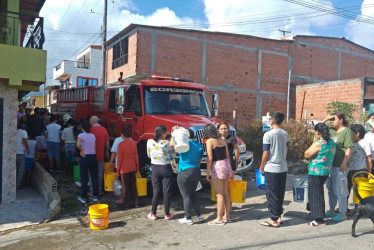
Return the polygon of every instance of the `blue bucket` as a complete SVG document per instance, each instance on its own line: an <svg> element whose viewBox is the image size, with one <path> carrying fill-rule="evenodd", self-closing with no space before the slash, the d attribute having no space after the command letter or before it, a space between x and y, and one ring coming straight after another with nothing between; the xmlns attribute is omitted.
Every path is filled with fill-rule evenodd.
<svg viewBox="0 0 374 250"><path fill-rule="evenodd" d="M255 171L256 179L257 187L262 190L266 190L265 177L262 173L261 175L260 169L256 169Z"/></svg>

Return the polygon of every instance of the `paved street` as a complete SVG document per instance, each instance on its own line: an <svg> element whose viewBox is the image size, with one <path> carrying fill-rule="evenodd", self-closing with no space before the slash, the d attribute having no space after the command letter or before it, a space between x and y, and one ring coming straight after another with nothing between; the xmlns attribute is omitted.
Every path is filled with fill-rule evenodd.
<svg viewBox="0 0 374 250"><path fill-rule="evenodd" d="M373 249L374 229L370 220L366 218L360 220L357 227L358 238L352 238L350 234L352 220L336 224L329 221L327 225L316 228L310 228L307 224L308 220L305 215L304 204L293 202L291 186L293 176L289 176L285 205L284 224L279 228L267 228L258 224L266 218L266 208L264 192L257 189L254 182L249 182L246 204L234 204L233 222L223 226L210 226L206 223L190 225L180 225L177 220L183 215L181 198L176 196L173 200L172 209L176 214L177 219L171 221L160 220L156 221L150 221L145 217L151 206L123 211L117 211L110 214L109 221L110 225L108 229L97 231L90 230L86 217L66 218L50 223L46 223L0 233L0 247L7 249L119 249L132 249L148 248L161 249L167 248L194 249L228 249L232 248L241 249L351 249ZM206 188L201 194L204 207L203 213L208 220L212 219L215 211L215 204L209 200L210 194ZM162 215L162 206L159 206L159 215Z"/></svg>

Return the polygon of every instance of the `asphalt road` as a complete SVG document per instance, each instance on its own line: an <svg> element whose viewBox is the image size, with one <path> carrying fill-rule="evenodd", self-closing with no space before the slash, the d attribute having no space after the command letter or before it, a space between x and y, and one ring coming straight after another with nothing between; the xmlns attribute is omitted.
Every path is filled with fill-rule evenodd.
<svg viewBox="0 0 374 250"><path fill-rule="evenodd" d="M0 248L7 249L137 249L145 248L162 249L168 248L191 249L308 249L374 249L374 230L373 223L367 218L361 219L357 226L357 233L360 237L354 238L350 236L352 219L337 224L329 221L327 225L316 228L312 228L307 225L309 220L305 214L305 204L293 202L291 185L293 177L289 175L285 203L285 213L283 217L284 224L279 228L267 228L259 224L267 218L266 198L263 191L257 189L254 182L248 182L247 197L245 204L234 204L234 211L232 215L232 222L222 226L209 226L206 222L192 225L180 225L177 220L183 216L181 197L175 197L172 202L172 210L176 215L176 219L169 221L161 219L154 221L147 220L146 216L150 209L150 205L139 208L122 211L120 210L110 213L109 220L109 226L106 230L95 231L90 229L86 218L84 215L61 219L50 223L45 223L0 233ZM214 202L210 201L210 191L206 189L200 193L204 216L208 221L213 219L216 210ZM160 217L163 213L161 205L158 211ZM142 201L147 202L149 197Z"/></svg>

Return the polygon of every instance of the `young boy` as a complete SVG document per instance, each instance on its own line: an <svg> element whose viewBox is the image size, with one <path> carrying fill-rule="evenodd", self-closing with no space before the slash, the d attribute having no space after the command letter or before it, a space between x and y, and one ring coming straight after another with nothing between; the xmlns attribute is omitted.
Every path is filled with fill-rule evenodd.
<svg viewBox="0 0 374 250"><path fill-rule="evenodd" d="M353 133L354 145L353 145L351 157L349 161L349 168L348 166L349 171L347 176L348 186L348 198L352 187L352 176L356 173L360 171L365 171L372 172L372 163L371 154L372 154L369 142L364 138L365 134L365 128L359 124L351 125L351 129Z"/></svg>
<svg viewBox="0 0 374 250"><path fill-rule="evenodd" d="M30 138L30 135L29 138L27 142L28 143L29 153L25 155L25 176L24 180L25 186L31 186L31 176L33 164L34 163L36 144L37 146L37 142L34 138Z"/></svg>
<svg viewBox="0 0 374 250"><path fill-rule="evenodd" d="M268 202L268 210L270 214L270 220L261 223L261 225L269 227L279 227L281 220L281 215L283 212L283 205L287 175L287 165L286 158L289 141L289 136L287 132L280 128L280 126L284 119L284 114L276 110L272 115L270 119L271 130L265 133L263 139L263 152L260 170L261 173L265 173L266 187L266 195Z"/></svg>

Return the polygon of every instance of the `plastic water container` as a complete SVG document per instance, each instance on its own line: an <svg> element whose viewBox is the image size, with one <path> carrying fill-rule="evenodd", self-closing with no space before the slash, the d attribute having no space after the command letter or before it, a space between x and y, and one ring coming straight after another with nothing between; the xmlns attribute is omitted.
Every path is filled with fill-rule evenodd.
<svg viewBox="0 0 374 250"><path fill-rule="evenodd" d="M298 178L294 180L293 187L293 197L295 202L308 203L308 177L307 177L303 179Z"/></svg>
<svg viewBox="0 0 374 250"><path fill-rule="evenodd" d="M266 190L266 186L265 177L262 173L261 175L260 169L256 169L255 171L256 179L256 183L258 188L262 190Z"/></svg>
<svg viewBox="0 0 374 250"><path fill-rule="evenodd" d="M189 149L189 137L190 135L188 130L184 128L181 127L175 130L174 130L172 134L174 143L174 148L176 152L181 153L187 152Z"/></svg>

